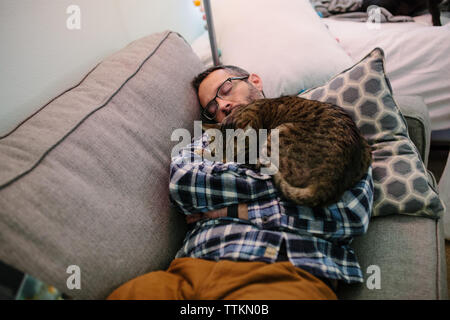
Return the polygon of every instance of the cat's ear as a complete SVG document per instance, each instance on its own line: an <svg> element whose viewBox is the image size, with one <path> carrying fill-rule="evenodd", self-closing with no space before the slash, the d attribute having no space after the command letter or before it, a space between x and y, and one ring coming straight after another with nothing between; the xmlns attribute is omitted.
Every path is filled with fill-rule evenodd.
<svg viewBox="0 0 450 320"><path fill-rule="evenodd" d="M203 123L202 121L202 130L205 131L209 129L219 129L220 131L221 125L218 123Z"/></svg>

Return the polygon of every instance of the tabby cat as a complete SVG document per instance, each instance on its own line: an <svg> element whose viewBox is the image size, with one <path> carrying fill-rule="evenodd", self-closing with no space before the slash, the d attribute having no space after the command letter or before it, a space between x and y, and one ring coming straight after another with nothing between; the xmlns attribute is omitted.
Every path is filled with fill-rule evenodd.
<svg viewBox="0 0 450 320"><path fill-rule="evenodd" d="M278 98L257 100L247 105L233 110L221 123L216 125L224 134L226 129L245 129L250 127L256 130L263 129L271 130L275 128L279 130L279 166L278 171L273 177L274 184L284 197L300 205L312 207L332 204L338 201L346 190L350 189L366 174L371 163L371 148L352 119L342 108L335 105L293 96L286 96ZM270 152L270 139L267 139L267 148Z"/></svg>

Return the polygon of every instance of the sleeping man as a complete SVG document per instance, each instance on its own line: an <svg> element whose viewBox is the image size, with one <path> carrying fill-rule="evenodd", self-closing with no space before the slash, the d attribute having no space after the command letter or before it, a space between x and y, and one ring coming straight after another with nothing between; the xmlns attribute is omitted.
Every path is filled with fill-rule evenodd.
<svg viewBox="0 0 450 320"><path fill-rule="evenodd" d="M282 198L274 186L271 176L250 170L236 163L213 162L202 158L203 150L208 147L206 134L181 150L178 156L171 158L170 193L172 203L185 215L190 228L182 246L167 271L155 271L127 282L112 293L108 299L328 299L337 299L336 292L338 282L351 283L363 282L362 272L350 244L353 237L366 233L372 209L373 189L371 170L350 190L346 191L338 203L325 207L310 208L296 205ZM240 68L232 66L218 66L209 69L197 76L193 81L202 110L202 120L221 122L233 109L264 97L261 78Z"/></svg>

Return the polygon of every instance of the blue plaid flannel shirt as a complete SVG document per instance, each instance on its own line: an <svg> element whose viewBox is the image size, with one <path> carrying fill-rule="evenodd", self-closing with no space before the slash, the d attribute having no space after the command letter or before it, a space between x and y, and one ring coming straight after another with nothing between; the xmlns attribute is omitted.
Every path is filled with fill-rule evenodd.
<svg viewBox="0 0 450 320"><path fill-rule="evenodd" d="M193 257L214 260L225 259L245 261L261 261L271 263L276 261L282 242L285 241L288 259L292 264L320 277L339 280L349 283L363 282L363 276L355 254L350 245L354 236L362 235L367 231L373 204L373 184L371 167L361 181L350 190L345 192L340 201L327 207L319 207L311 208L297 205L285 200L276 189L270 176L258 173L232 162L226 163L209 161L202 156L208 145L208 138L206 134L180 150L178 155L173 157L170 170L170 196L172 204L186 215L210 211L244 202L248 204L248 220L229 217L200 220L187 232L183 245L175 257Z"/></svg>

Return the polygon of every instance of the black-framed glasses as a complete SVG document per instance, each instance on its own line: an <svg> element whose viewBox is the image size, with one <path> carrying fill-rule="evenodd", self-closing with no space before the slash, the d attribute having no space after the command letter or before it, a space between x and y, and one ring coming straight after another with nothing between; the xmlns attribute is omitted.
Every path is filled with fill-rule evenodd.
<svg viewBox="0 0 450 320"><path fill-rule="evenodd" d="M225 80L218 88L215 96L203 109L202 113L205 118L209 120L214 120L216 116L216 113L219 107L218 103L217 103L216 99L219 98L230 101L233 101L233 96L236 91L234 90L235 86L233 83L233 80L246 80L250 76L243 76L241 77L231 77Z"/></svg>

